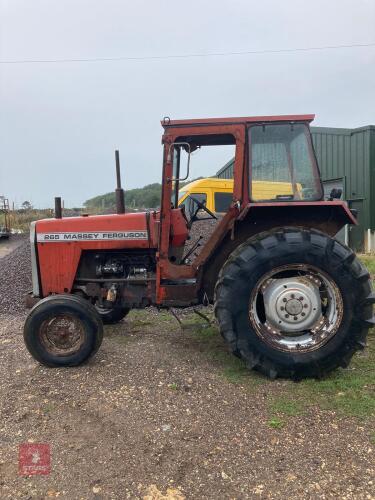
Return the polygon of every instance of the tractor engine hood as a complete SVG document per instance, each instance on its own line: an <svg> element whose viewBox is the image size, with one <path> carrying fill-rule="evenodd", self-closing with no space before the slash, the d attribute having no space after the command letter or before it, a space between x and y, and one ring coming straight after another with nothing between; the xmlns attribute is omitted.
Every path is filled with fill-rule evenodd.
<svg viewBox="0 0 375 500"><path fill-rule="evenodd" d="M72 288L82 254L87 251L102 251L131 250L135 249L147 252L155 248L157 243L158 213L138 213L114 214L99 216L86 216L66 218L45 219L32 223L30 231L32 262L33 296L46 296L52 293L70 293Z"/></svg>
<svg viewBox="0 0 375 500"><path fill-rule="evenodd" d="M36 243L40 244L51 243L77 243L84 249L95 249L108 248L108 244L113 248L157 248L158 242L160 219L160 211L147 212L86 216L57 219L45 219L35 222ZM186 220L182 213L181 209L172 209L171 214L171 229L170 236L171 246L183 246L188 236Z"/></svg>
<svg viewBox="0 0 375 500"><path fill-rule="evenodd" d="M160 212L148 212L60 218L40 220L31 224L30 233L32 260L33 295L37 297L41 295L46 296L52 293L70 293L82 254L87 251L145 250L145 252L154 251L158 245L160 222ZM173 209L171 213L171 221L170 238L171 246L183 246L188 236L186 221L183 216L181 209Z"/></svg>

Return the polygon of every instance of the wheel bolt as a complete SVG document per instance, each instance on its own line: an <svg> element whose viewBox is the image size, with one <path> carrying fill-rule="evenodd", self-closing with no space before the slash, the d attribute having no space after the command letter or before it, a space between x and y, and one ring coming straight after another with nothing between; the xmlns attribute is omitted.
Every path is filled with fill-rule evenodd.
<svg viewBox="0 0 375 500"><path fill-rule="evenodd" d="M302 307L307 308L308 306L308 304L304 304L304 306Z"/></svg>
<svg viewBox="0 0 375 500"><path fill-rule="evenodd" d="M284 311L285 309L282 305L280 308L281 311Z"/></svg>
<svg viewBox="0 0 375 500"><path fill-rule="evenodd" d="M294 320L295 320L299 319L295 316L294 315Z"/></svg>
<svg viewBox="0 0 375 500"><path fill-rule="evenodd" d="M295 295L293 294L291 294L291 298L294 299L295 297Z"/></svg>
<svg viewBox="0 0 375 500"><path fill-rule="evenodd" d="M303 311L301 314L302 317L305 317L306 315Z"/></svg>
<svg viewBox="0 0 375 500"><path fill-rule="evenodd" d="M286 303L287 301L287 299L285 298L283 298L283 302Z"/></svg>
<svg viewBox="0 0 375 500"><path fill-rule="evenodd" d="M289 314L285 314L285 318L289 318Z"/></svg>
<svg viewBox="0 0 375 500"><path fill-rule="evenodd" d="M303 295L302 297L301 295L299 298L300 301L303 301L304 299Z"/></svg>

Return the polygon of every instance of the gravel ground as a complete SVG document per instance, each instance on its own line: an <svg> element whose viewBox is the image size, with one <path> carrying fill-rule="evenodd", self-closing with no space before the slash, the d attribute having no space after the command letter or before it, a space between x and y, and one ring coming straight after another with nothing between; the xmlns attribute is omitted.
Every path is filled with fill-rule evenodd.
<svg viewBox="0 0 375 500"><path fill-rule="evenodd" d="M232 356L227 355L221 338L214 336L208 348L202 327L197 334L193 321L184 330L168 312L156 313L154 309L133 312L120 324L106 328L103 344L97 355L85 366L68 369L48 369L33 361L23 346L22 329L25 314L22 295L30 288L29 259L26 242L9 256L0 259L0 273L7 286L2 286L0 320L0 499L42 499L46 498L87 499L245 499L259 498L286 499L375 499L375 447L373 441L374 421L360 420L311 406L301 415L290 415L284 427L270 426L269 401L288 387L292 395L295 384L280 380L271 382L251 372L235 384L228 378L232 365ZM18 445L28 442L47 443L51 445L52 467L50 476L18 476ZM191 319L188 313L181 313L183 320ZM211 356L213 347L217 355Z"/></svg>
<svg viewBox="0 0 375 500"><path fill-rule="evenodd" d="M0 278L1 282L0 305L0 314L22 312L25 308L25 296L32 289L31 280L30 249L30 245L27 237L23 237L20 243L14 251L0 258Z"/></svg>
<svg viewBox="0 0 375 500"><path fill-rule="evenodd" d="M21 336L23 317L2 317L0 333L1 426L0 431L0 498L114 498L179 498L176 493L160 497L155 492L167 493L168 488L177 490L182 498L196 499L289 498L332 498L369 499L375 497L374 452L365 423L347 418L342 420L334 413L310 408L304 416L291 417L286 427L279 429L270 428L267 400L282 388L284 381L268 382L250 378L250 383L235 385L222 377L222 365L208 356L202 344L164 315L158 320L146 311L141 318L135 313L117 327L107 328L103 346L97 355L87 366L71 369L46 369L34 362L24 349ZM52 473L48 476L17 477L17 446L24 442L50 443L52 452Z"/></svg>
<svg viewBox="0 0 375 500"><path fill-rule="evenodd" d="M185 249L185 254L199 239L199 245L195 251L192 254L190 258L191 262L199 254L202 249L214 230L218 221L213 219L203 220L194 222L190 231L190 239L186 242Z"/></svg>

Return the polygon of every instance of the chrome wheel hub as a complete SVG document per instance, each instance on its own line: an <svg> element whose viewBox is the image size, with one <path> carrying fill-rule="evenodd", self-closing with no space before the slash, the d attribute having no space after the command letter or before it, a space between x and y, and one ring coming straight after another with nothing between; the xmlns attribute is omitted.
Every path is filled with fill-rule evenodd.
<svg viewBox="0 0 375 500"><path fill-rule="evenodd" d="M311 279L296 277L292 279L277 279L269 280L263 288L263 292L265 311L267 322L277 328L283 330L295 332L311 328L319 319L321 315L321 304L318 285Z"/></svg>
<svg viewBox="0 0 375 500"><path fill-rule="evenodd" d="M257 283L251 294L249 304L249 320L256 333L262 340L276 349L283 351L298 351L309 352L317 349L330 340L336 333L341 323L343 315L343 303L341 294L335 282L328 274L313 266L302 264L291 264L276 268L264 275Z"/></svg>

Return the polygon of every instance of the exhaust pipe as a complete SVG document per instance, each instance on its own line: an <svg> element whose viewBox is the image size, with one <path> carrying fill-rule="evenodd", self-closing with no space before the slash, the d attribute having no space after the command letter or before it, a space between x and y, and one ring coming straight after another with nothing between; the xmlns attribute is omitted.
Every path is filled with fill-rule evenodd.
<svg viewBox="0 0 375 500"><path fill-rule="evenodd" d="M116 208L117 214L124 214L125 212L125 206L124 191L121 186L120 160L119 157L119 150L115 150L116 172L117 186L115 191L116 201Z"/></svg>
<svg viewBox="0 0 375 500"><path fill-rule="evenodd" d="M61 197L55 197L55 218L57 219L61 219L62 217L62 208Z"/></svg>

